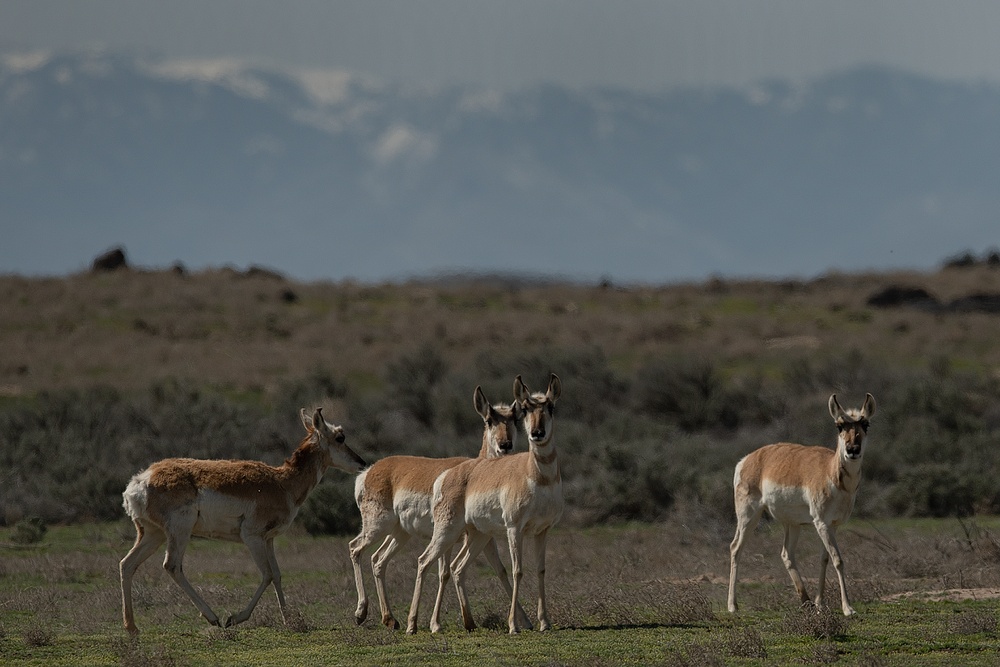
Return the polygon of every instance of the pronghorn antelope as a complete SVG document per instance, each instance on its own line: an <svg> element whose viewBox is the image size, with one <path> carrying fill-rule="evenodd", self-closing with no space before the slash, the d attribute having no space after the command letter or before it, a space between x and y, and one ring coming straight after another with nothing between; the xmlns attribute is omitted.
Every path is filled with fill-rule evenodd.
<svg viewBox="0 0 1000 667"><path fill-rule="evenodd" d="M414 535L429 539L433 532L431 516L431 496L435 479L446 470L471 459L465 456L440 459L411 456L391 456L377 462L358 476L355 485L355 496L362 518L362 530L350 544L350 554L353 565L358 595L358 604L355 616L359 624L366 619L368 605L361 565L362 558L379 539L386 538L372 556L372 567L384 625L395 630L400 626L391 612L385 589L385 573L388 562ZM493 458L507 455L514 447L520 410L519 405L491 404L478 385L474 393L474 404L485 425L479 458ZM484 552L509 595L512 587L494 541ZM446 554L439 561L439 584L432 622L437 626L444 587L450 575ZM520 615L527 620L522 609Z"/></svg>
<svg viewBox="0 0 1000 667"><path fill-rule="evenodd" d="M136 543L120 563L124 626L129 633L136 634L131 594L132 580L136 569L166 541L166 552L163 567L188 596L210 624L221 625L218 617L195 590L184 575L182 563L185 550L192 536L244 542L263 577L246 608L225 620L226 627L247 621L267 585L273 583L283 621L286 610L280 574L273 547L273 539L290 525L299 508L330 465L353 474L367 465L345 442L343 429L325 421L319 408L310 419L303 408L300 416L307 433L301 444L281 466L273 467L257 461L174 458L159 461L133 477L123 494L125 510L134 522L137 532Z"/></svg>
<svg viewBox="0 0 1000 667"><path fill-rule="evenodd" d="M834 393L829 400L829 410L839 432L836 450L783 443L765 446L744 457L735 467L734 488L737 528L731 547L731 572L728 596L728 610L733 613L737 609L735 593L739 555L748 534L752 532L764 509L784 525L784 540L781 554L782 560L803 603L809 603L810 599L797 568L794 553L802 525L813 524L823 544L816 606L822 607L827 565L832 558L840 586L842 610L846 617L855 613L848 600L843 563L835 535L837 526L849 519L861 477L862 447L871 418L877 409L874 397L869 392L861 409L843 410Z"/></svg>
<svg viewBox="0 0 1000 667"><path fill-rule="evenodd" d="M561 391L561 381L552 373L546 393L530 393L518 375L514 382L514 396L524 412L523 421L529 442L529 451L500 458L470 460L442 473L434 483L433 513L434 529L431 542L418 560L417 576L409 614L407 632L416 633L423 576L428 566L447 552L465 532L466 539L452 565L464 625L467 630L475 629L464 584L467 567L492 538L506 535L510 548L513 582L508 622L510 633L518 633L518 593L522 575L522 544L524 533L534 538L538 567L538 621L540 631L550 627L546 606L544 581L546 540L549 529L562 515L563 503L560 472L553 440L553 410Z"/></svg>

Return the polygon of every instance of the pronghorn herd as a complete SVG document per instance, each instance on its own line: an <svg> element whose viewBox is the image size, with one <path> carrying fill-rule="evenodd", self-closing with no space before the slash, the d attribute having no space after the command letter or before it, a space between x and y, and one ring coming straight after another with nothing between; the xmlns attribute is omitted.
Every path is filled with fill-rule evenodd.
<svg viewBox="0 0 1000 667"><path fill-rule="evenodd" d="M419 558L406 632L416 633L424 572L437 561L438 587L430 625L432 633L441 630L439 614L446 583L453 575L465 629L475 629L465 586L466 569L483 551L510 599L508 626L511 634L532 626L517 598L522 577L524 536L530 537L537 561L537 618L539 630L550 629L545 590L546 537L563 512L562 479L553 435L554 409L563 389L559 377L552 373L545 392L531 392L518 375L513 384L514 402L491 404L479 386L474 393L474 405L485 426L479 456L438 459L410 456L389 456L370 466L347 445L343 428L325 421L319 408L311 416L302 408L300 415L306 434L300 445L280 467L253 461L174 458L158 461L132 478L123 494L124 506L137 531L136 542L120 564L124 628L136 635L131 583L137 568L166 542L163 566L210 624L230 626L247 621L266 588L273 584L283 621L287 610L273 544L274 538L288 528L307 497L331 465L356 476L355 497L362 519L361 533L349 543L358 596L355 620L362 624L369 611L361 561L369 552L383 624L396 630L399 626L389 606L384 573L390 559L415 535L429 542ZM734 488L737 528L730 549L729 612L736 612L736 586L739 554L765 509L785 527L781 558L803 603L822 606L827 565L832 560L840 588L843 614L854 614L847 595L843 561L835 538L836 528L850 517L860 480L864 438L877 405L869 393L860 409L844 409L833 394L828 408L839 432L836 449L781 443L764 446L741 459L735 467ZM245 608L222 621L184 576L183 556L191 536L244 542L260 572L262 580ZM817 597L811 601L795 563L795 547L803 524L813 524L823 544ZM496 539L505 537L510 551L512 580L500 557ZM513 453L519 421L528 439L528 452ZM450 553L461 538L462 544L454 560Z"/></svg>

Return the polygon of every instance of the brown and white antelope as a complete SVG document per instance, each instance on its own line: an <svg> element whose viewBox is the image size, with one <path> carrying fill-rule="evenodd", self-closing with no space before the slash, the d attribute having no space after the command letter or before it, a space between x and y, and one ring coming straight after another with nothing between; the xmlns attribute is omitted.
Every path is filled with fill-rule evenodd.
<svg viewBox="0 0 1000 667"><path fill-rule="evenodd" d="M263 577L246 608L225 620L226 627L247 621L266 587L273 583L282 617L285 621L286 604L281 585L281 577L273 547L273 539L288 528L302 504L330 465L353 474L367 465L346 443L343 429L325 421L319 408L310 418L303 408L299 415L308 434L282 466L274 467L258 461L172 458L159 461L133 477L123 494L123 504L137 531L136 543L120 563L124 626L131 635L138 632L134 619L131 590L133 577L138 567L166 541L166 554L162 566L189 597L206 620L213 625L220 625L219 618L196 591L184 575L182 563L185 550L192 536L244 542Z"/></svg>
<svg viewBox="0 0 1000 667"><path fill-rule="evenodd" d="M383 624L395 630L400 626L392 614L386 593L385 571L389 561L414 535L429 540L433 533L431 502L434 481L445 470L472 459L468 457L455 457L440 459L412 456L390 456L377 462L357 476L354 494L362 517L362 530L350 544L350 554L354 569L358 598L355 618L360 625L367 616L368 603L361 567L362 558L378 540L385 539L372 556L372 566ZM491 404L478 385L474 393L474 406L483 420L484 430L479 458L496 458L509 454L514 447L520 410L519 405ZM439 586L431 625L439 626L439 613L445 585L451 575L446 554L439 559ZM512 591L506 569L499 555L494 541L485 550L485 554L508 594ZM527 621L522 609L519 614Z"/></svg>
<svg viewBox="0 0 1000 667"><path fill-rule="evenodd" d="M839 432L836 449L785 443L767 445L747 455L735 466L734 491L737 527L731 546L731 571L728 598L728 610L735 613L738 559L748 534L752 532L765 509L784 526L784 539L781 558L803 603L809 603L810 599L797 568L794 553L802 526L812 523L823 543L816 607L822 607L827 565L832 560L840 586L842 610L846 617L855 613L848 600L843 563L835 535L837 526L846 521L851 514L860 481L864 439L877 406L870 392L860 409L843 410L834 393L829 400L829 410Z"/></svg>
<svg viewBox="0 0 1000 667"><path fill-rule="evenodd" d="M529 440L529 451L500 458L472 460L445 471L434 483L433 515L434 529L431 542L418 560L417 576L408 619L407 633L416 633L423 576L428 566L441 557L467 532L466 539L452 565L464 625L467 630L475 629L464 584L467 567L491 539L505 535L509 543L513 580L508 625L512 635L520 629L517 615L519 586L522 578L522 544L525 533L533 538L537 558L539 630L550 628L545 599L545 555L548 530L559 520L563 510L563 500L560 471L553 439L553 413L555 404L561 393L561 381L552 373L546 393L530 393L518 375L514 382L514 397L524 412L523 422Z"/></svg>

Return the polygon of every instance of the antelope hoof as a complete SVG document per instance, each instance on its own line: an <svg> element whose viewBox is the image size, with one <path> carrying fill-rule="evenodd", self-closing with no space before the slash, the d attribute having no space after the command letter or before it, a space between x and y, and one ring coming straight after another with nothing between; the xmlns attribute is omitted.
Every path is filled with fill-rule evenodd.
<svg viewBox="0 0 1000 667"><path fill-rule="evenodd" d="M848 606L843 609L843 615L849 617L854 615L857 613L853 607L849 606Z"/></svg>
<svg viewBox="0 0 1000 667"><path fill-rule="evenodd" d="M399 622L392 616L382 618L382 624L389 629L394 630L399 630L400 626Z"/></svg>
<svg viewBox="0 0 1000 667"><path fill-rule="evenodd" d="M356 625L361 625L365 621L367 617L367 605L358 608L355 614Z"/></svg>
<svg viewBox="0 0 1000 667"><path fill-rule="evenodd" d="M231 615L226 618L224 625L222 626L226 628L227 628L231 627L235 625L234 619L235 618ZM218 623L215 624L218 625Z"/></svg>

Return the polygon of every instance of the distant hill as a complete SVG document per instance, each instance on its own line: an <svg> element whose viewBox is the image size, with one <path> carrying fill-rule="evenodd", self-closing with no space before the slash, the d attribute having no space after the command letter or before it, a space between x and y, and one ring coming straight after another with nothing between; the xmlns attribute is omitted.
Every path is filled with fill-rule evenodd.
<svg viewBox="0 0 1000 667"><path fill-rule="evenodd" d="M1000 88L937 81L887 69L858 68L799 85L774 80L750 89L678 89L656 94L540 86L505 94L467 87L425 91L373 84L346 73L298 75L228 63L172 63L106 52L0 58L0 273L57 274L84 268L95 253L122 243L137 264L164 267L178 260L191 267L262 264L298 278L381 280L465 270L652 282L727 276L813 276L831 268L849 270L932 266L947 254L996 245L1000 202Z"/></svg>

